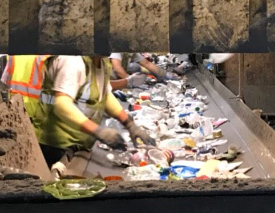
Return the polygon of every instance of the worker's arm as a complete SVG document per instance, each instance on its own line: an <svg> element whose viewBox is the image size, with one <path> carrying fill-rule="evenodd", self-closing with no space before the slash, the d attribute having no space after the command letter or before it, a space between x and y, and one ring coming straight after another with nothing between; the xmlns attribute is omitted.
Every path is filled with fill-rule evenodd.
<svg viewBox="0 0 275 213"><path fill-rule="evenodd" d="M128 130L130 134L131 139L135 146L137 146L137 138L140 138L144 143L145 144L150 145L154 145L155 147L155 140L151 138L150 137L147 133L135 124L133 120L124 110L118 101L112 93L109 93L107 98L106 107L106 113L112 117L115 118L120 121L121 124L125 126Z"/></svg>
<svg viewBox="0 0 275 213"><path fill-rule="evenodd" d="M123 67L122 65L122 61L118 59L111 59L112 64L114 72L116 72L116 74L120 77L118 78L124 79L128 77L128 75L126 71Z"/></svg>
<svg viewBox="0 0 275 213"><path fill-rule="evenodd" d="M111 92L110 92L107 97L106 106L106 110L105 110L107 114L111 117L116 118L118 120L122 123L128 118L128 114L125 112L123 108L119 102Z"/></svg>
<svg viewBox="0 0 275 213"><path fill-rule="evenodd" d="M144 67L148 70L154 73L156 73L158 70L160 68L146 59L142 59L144 60L140 61L140 65Z"/></svg>
<svg viewBox="0 0 275 213"><path fill-rule="evenodd" d="M126 88L130 88L135 87L142 85L145 81L146 79L146 75L140 73L136 73L132 75L131 75L125 79L118 80L114 80L110 81L110 83L112 87L113 91L122 89Z"/></svg>
<svg viewBox="0 0 275 213"><path fill-rule="evenodd" d="M110 83L112 87L113 91L120 90L126 88L127 88L128 83L127 79L123 79L119 80L111 80Z"/></svg>
<svg viewBox="0 0 275 213"><path fill-rule="evenodd" d="M158 80L163 80L166 74L166 71L160 67L157 66L146 59L142 59L144 60L140 61L140 65L144 67L150 71L151 72L158 77Z"/></svg>
<svg viewBox="0 0 275 213"><path fill-rule="evenodd" d="M86 134L93 135L97 138L102 142L106 144L115 149L119 149L126 150L123 139L117 130L108 128L103 128L98 125L87 117L75 106L74 101L71 97L64 93L60 92L56 92L55 96L54 113L65 123L73 128L81 131Z"/></svg>

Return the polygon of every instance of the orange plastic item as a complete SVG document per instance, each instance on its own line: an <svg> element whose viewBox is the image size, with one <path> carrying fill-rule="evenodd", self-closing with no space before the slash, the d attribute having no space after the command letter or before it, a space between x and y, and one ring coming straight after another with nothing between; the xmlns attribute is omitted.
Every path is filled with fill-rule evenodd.
<svg viewBox="0 0 275 213"><path fill-rule="evenodd" d="M206 180L211 179L207 176L204 175L196 178L194 179L196 180Z"/></svg>
<svg viewBox="0 0 275 213"><path fill-rule="evenodd" d="M143 93L140 93L139 98L144 101L145 100L150 100L150 93L145 92L141 92Z"/></svg>
<svg viewBox="0 0 275 213"><path fill-rule="evenodd" d="M155 80L157 80L157 78L153 75L148 75L146 76Z"/></svg>
<svg viewBox="0 0 275 213"><path fill-rule="evenodd" d="M143 100L150 100L150 96L141 96L140 98Z"/></svg>
<svg viewBox="0 0 275 213"><path fill-rule="evenodd" d="M122 177L118 176L107 176L109 177L105 177L104 180L105 181L121 181L124 179Z"/></svg>
<svg viewBox="0 0 275 213"><path fill-rule="evenodd" d="M139 105L135 105L137 104L133 105L133 109L134 111L141 110L143 108Z"/></svg>
<svg viewBox="0 0 275 213"><path fill-rule="evenodd" d="M147 165L146 161L141 161L139 164L140 167L147 166Z"/></svg>

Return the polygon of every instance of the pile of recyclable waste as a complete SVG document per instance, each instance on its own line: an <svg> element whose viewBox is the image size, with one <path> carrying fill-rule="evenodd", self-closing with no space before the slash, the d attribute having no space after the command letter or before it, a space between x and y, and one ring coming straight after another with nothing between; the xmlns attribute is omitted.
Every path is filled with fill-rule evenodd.
<svg viewBox="0 0 275 213"><path fill-rule="evenodd" d="M145 84L140 87L124 91L129 107L129 112L133 117L137 125L143 128L150 136L156 140L156 147L148 146L144 145L141 140L137 140L138 147L134 147L127 131L119 122L114 119L107 119L105 125L109 127L118 129L127 143L128 149L126 152L118 153L103 144L97 143L98 147L106 150L106 158L115 166L125 168L123 175L123 179L128 181L147 180L169 180L173 179L178 180L189 178L201 179L216 178L224 179L241 178L251 178L245 174L253 168L241 168L243 162L238 157L244 154L241 149L232 142L228 141L219 126L229 122L227 118L217 118L204 116L205 112L209 109L207 100L207 96L200 95L199 90L192 85L188 84L188 80L185 76L185 72L190 72L190 61L178 61L174 55L159 57L155 62L169 70L167 79L162 83L158 83L153 79L149 79ZM220 146L227 147L225 151L221 151Z"/></svg>

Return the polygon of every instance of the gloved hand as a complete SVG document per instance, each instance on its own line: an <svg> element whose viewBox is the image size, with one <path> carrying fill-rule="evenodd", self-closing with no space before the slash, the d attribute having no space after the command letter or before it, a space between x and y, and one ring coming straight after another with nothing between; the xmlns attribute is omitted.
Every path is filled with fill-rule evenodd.
<svg viewBox="0 0 275 213"><path fill-rule="evenodd" d="M117 130L110 128L106 128L98 127L94 134L98 140L99 140L103 143L114 149L122 150L123 151L127 151L126 146L124 142L124 140Z"/></svg>
<svg viewBox="0 0 275 213"><path fill-rule="evenodd" d="M132 75L127 78L126 78L128 82L128 85L127 86L131 88L134 87L142 85L145 81L146 79L146 75L140 73L136 73Z"/></svg>
<svg viewBox="0 0 275 213"><path fill-rule="evenodd" d="M158 81L163 81L165 77L167 72L165 71L167 70L162 69L164 68L159 67L156 74L157 76Z"/></svg>
<svg viewBox="0 0 275 213"><path fill-rule="evenodd" d="M155 139L151 138L148 134L134 123L133 119L129 116L129 117L126 122L124 122L125 127L127 128L130 134L131 139L135 147L139 146L138 145L137 139L141 139L144 144L149 145L156 146L156 144Z"/></svg>

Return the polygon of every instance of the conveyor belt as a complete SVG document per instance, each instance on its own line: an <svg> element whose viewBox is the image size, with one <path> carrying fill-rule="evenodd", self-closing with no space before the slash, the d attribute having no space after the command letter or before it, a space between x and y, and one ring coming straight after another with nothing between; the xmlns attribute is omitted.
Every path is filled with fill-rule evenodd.
<svg viewBox="0 0 275 213"><path fill-rule="evenodd" d="M248 136L255 140L255 136L250 132L246 128L240 119L239 123L243 128L237 129L235 125L230 122L226 123L219 128L222 129L224 135L227 140L228 138L228 144L218 147L219 151L227 151L228 145L233 143L237 145L241 150L246 152L237 158L236 162L243 161L242 168L253 167L253 169L246 174L254 178L267 178L267 173L261 165L257 161L248 147L246 143L243 138L243 134L251 134ZM188 78L191 85L195 85L200 92L201 95L207 95L209 103L208 105L209 109L204 113L205 116L217 118L228 118L228 115L225 115L221 109L225 105L220 105L226 102L220 103L219 100L221 99L216 99L214 100L208 92L209 88L205 88L201 83L196 75L189 74Z"/></svg>
<svg viewBox="0 0 275 213"><path fill-rule="evenodd" d="M200 73L196 72L188 73L188 83L195 87L199 90L200 94L208 96L208 104L209 108L204 114L205 116L217 118L234 118L234 122L229 122L225 124L220 127L221 128L226 139L228 139L229 143L223 146L218 147L220 152L227 151L228 145L233 143L237 145L242 150L246 152L235 161L244 161L240 168L250 167L254 168L247 174L253 178L265 178L269 177L269 173L262 163L261 164L261 159L257 159L254 154L256 150L251 151L250 147L254 147L256 146L251 146L251 142L258 144L259 152L264 153L264 161L274 161L270 154L267 150L256 137L234 113L226 115L225 116L223 108L229 108L229 106L224 99L220 96L218 92L214 90L210 87L206 87L200 79L204 77ZM123 170L123 169L114 167L107 161L106 156L107 152L94 147L92 156L86 168L84 175L89 176L97 175L99 172L103 177L111 175L121 175Z"/></svg>

